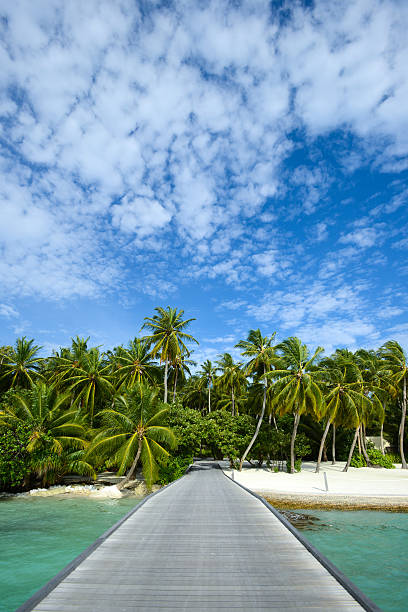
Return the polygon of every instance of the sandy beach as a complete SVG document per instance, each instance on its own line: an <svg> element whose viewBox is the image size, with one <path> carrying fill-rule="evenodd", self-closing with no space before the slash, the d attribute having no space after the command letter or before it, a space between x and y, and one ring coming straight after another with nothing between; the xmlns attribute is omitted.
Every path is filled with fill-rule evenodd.
<svg viewBox="0 0 408 612"><path fill-rule="evenodd" d="M293 475L282 472L276 473L266 468L243 467L242 472L223 466L225 474L244 486L260 494L275 506L283 508L320 508L353 509L376 509L408 512L408 470L401 470L400 465L396 465L396 469L390 470L383 468L349 468L347 473L342 472L345 462L339 462L334 466L329 462L322 462L320 473L315 473L315 462L304 462L302 466L302 471ZM324 472L327 480L328 490L326 493Z"/></svg>

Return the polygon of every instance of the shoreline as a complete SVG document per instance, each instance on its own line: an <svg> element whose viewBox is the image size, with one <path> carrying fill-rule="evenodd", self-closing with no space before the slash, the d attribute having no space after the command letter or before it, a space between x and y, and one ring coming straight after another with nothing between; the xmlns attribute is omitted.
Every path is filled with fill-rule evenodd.
<svg viewBox="0 0 408 612"><path fill-rule="evenodd" d="M24 492L14 493L0 492L0 501L10 499L47 498L53 497L64 498L88 498L97 500L106 499L120 499L134 497L137 499L142 498L150 492L147 488L144 482L138 481L134 486L120 490L114 485L97 486L93 485L54 485L48 488L43 488L33 489ZM153 484L152 491L158 490L161 486Z"/></svg>
<svg viewBox="0 0 408 612"><path fill-rule="evenodd" d="M323 495L304 495L255 490L256 493L268 501L270 504L278 509L298 510L302 509L337 510L348 511L369 510L408 513L408 496L396 496L393 498L376 496L334 495L327 494Z"/></svg>
<svg viewBox="0 0 408 612"><path fill-rule="evenodd" d="M342 470L346 462L339 462L333 466L330 462L322 463L320 472L315 472L316 462L304 462L300 473L290 474L274 471L264 467L258 468L245 464L241 472L232 469L224 461L221 466L225 474L240 484L261 496L278 509L373 510L408 513L408 471L397 467L391 470L383 468L350 468L346 474Z"/></svg>

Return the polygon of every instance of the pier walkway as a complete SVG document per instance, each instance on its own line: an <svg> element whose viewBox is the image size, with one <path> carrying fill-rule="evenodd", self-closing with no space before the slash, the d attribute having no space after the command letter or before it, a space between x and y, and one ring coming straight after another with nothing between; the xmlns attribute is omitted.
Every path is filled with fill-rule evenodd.
<svg viewBox="0 0 408 612"><path fill-rule="evenodd" d="M199 611L204 612L294 610L338 611L379 610L368 600L357 603L352 585L345 588L302 543L267 505L224 475L220 469L197 469L151 497L109 533L21 607L18 611L61 612Z"/></svg>

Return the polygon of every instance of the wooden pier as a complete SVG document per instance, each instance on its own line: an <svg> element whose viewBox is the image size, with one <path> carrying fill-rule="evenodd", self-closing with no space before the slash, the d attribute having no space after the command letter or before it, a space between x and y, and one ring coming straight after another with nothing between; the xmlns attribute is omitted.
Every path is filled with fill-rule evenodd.
<svg viewBox="0 0 408 612"><path fill-rule="evenodd" d="M225 476L221 470L200 465L183 477L150 497L110 530L22 606L17 612L66 612L195 611L206 612L239 610L244 611L335 611L380 610L316 550L268 504Z"/></svg>

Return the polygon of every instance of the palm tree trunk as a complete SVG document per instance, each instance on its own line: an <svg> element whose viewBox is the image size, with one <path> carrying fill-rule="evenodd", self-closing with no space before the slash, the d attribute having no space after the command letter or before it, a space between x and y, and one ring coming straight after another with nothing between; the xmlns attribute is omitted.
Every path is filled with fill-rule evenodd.
<svg viewBox="0 0 408 612"><path fill-rule="evenodd" d="M208 414L212 413L211 412L211 382L209 383L208 392Z"/></svg>
<svg viewBox="0 0 408 612"><path fill-rule="evenodd" d="M232 386L232 416L235 416L235 402L234 389Z"/></svg>
<svg viewBox="0 0 408 612"><path fill-rule="evenodd" d="M134 473L138 463L140 456L142 448L142 441L140 438L138 445L138 449L134 460L129 471L128 472L125 479L116 486L120 490L130 481Z"/></svg>
<svg viewBox="0 0 408 612"><path fill-rule="evenodd" d="M367 464L367 467L372 467L372 463L368 455L365 442L365 427L363 423L361 426L361 439L362 453Z"/></svg>
<svg viewBox="0 0 408 612"><path fill-rule="evenodd" d="M336 428L334 423L333 422L332 435L332 465L335 465L336 461L336 439L335 441L336 433Z"/></svg>
<svg viewBox="0 0 408 612"><path fill-rule="evenodd" d="M264 386L263 400L261 413L253 436L240 461L239 466L239 471L243 471L242 470L243 463L247 455L251 449L258 435L261 426L265 411L266 405L266 389L267 391L266 384ZM266 368L264 364L264 375L266 372Z"/></svg>
<svg viewBox="0 0 408 612"><path fill-rule="evenodd" d="M385 455L384 445L383 428L383 422L381 423L380 434L380 449L383 456Z"/></svg>
<svg viewBox="0 0 408 612"><path fill-rule="evenodd" d="M399 442L401 459L402 465L402 469L406 469L408 468L405 457L404 452L404 430L406 417L407 401L406 376L404 374L403 383L403 389L402 410L402 414L400 426L399 431Z"/></svg>
<svg viewBox="0 0 408 612"><path fill-rule="evenodd" d="M343 472L347 472L351 462L352 457L357 440L357 439L359 435L360 427L359 425L356 429L353 441L350 450L348 458L346 465L343 470Z"/></svg>
<svg viewBox="0 0 408 612"><path fill-rule="evenodd" d="M164 382L164 402L167 403L167 392L168 394L167 387L168 367L168 360L166 357L165 363Z"/></svg>
<svg viewBox="0 0 408 612"><path fill-rule="evenodd" d="M326 425L321 441L318 456L315 472L319 472L322 455L325 442L330 426L331 423L329 418Z"/></svg>
<svg viewBox="0 0 408 612"><path fill-rule="evenodd" d="M361 441L361 429L359 429L358 438L357 437L358 445L359 452L360 456L362 454Z"/></svg>
<svg viewBox="0 0 408 612"><path fill-rule="evenodd" d="M91 394L91 400L90 419L90 424L91 428L93 427L94 415L94 409L95 393L95 389L93 386Z"/></svg>
<svg viewBox="0 0 408 612"><path fill-rule="evenodd" d="M175 373L175 378L173 390L173 403L175 403L176 393L177 380L178 374L178 368L176 368Z"/></svg>
<svg viewBox="0 0 408 612"><path fill-rule="evenodd" d="M291 438L290 449L290 473L294 475L295 469L295 455L294 448L297 431L300 420L300 416L299 412L296 412L295 415L294 424Z"/></svg>

